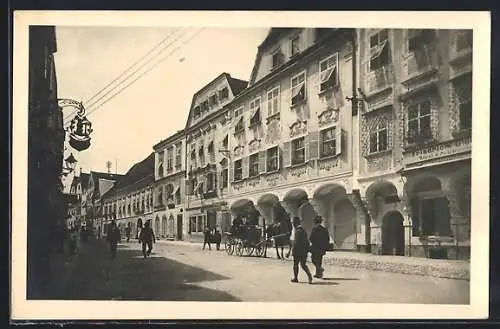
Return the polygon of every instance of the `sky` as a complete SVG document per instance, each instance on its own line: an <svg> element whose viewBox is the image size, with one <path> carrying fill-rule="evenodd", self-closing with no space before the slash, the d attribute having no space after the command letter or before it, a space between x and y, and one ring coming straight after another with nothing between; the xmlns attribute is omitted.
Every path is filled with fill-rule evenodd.
<svg viewBox="0 0 500 329"><path fill-rule="evenodd" d="M112 161L111 172L125 173L131 166L147 157L153 151L152 146L185 126L193 94L221 73L226 72L237 78L249 80L258 47L270 28L204 28L185 28L171 35L178 28L172 27L114 27L56 26L57 49L54 55L58 82L58 97L83 101L93 128L91 145L89 149L79 152L67 146L66 156L72 153L78 161L76 171L107 171L106 162ZM129 79L111 91L118 83L127 78L126 74L88 103L87 100L126 70L166 37L170 38L127 73L130 74L149 58L153 60ZM167 58L113 98L105 102L114 94L163 58ZM65 120L74 116L72 108L64 109ZM68 186L73 176L68 176L64 184ZM154 57L162 48L167 48L161 55ZM108 95L97 101L109 91ZM176 52L170 53L180 46ZM101 107L94 109L103 102Z"/></svg>

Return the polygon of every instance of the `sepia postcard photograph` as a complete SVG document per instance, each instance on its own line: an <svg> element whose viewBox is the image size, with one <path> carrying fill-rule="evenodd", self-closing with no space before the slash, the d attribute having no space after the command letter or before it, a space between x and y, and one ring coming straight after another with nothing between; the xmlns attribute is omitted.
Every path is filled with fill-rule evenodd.
<svg viewBox="0 0 500 329"><path fill-rule="evenodd" d="M56 11L14 11L13 46L13 118L11 274L11 320L288 319L477 319L488 318L489 238L490 13L486 12L412 12L158 11L154 12Z"/></svg>

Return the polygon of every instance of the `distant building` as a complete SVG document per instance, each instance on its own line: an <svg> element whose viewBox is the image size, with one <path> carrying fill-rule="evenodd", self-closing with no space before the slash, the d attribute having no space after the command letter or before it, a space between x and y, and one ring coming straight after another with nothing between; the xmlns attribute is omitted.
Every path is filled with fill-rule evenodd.
<svg viewBox="0 0 500 329"><path fill-rule="evenodd" d="M131 227L131 237L136 237L146 220L153 220L153 195L154 173L154 153L151 153L147 158L131 167L125 175L118 177L114 185L110 189L103 193L100 199L101 210L98 222L98 227L101 231L101 235L107 234L107 225L113 220L115 220L123 235L127 226Z"/></svg>
<svg viewBox="0 0 500 329"><path fill-rule="evenodd" d="M86 216L86 193L90 174L84 173L80 170L79 176L74 175L70 187L70 194L75 195L77 201L70 206L70 211L76 219L76 222L79 224L85 222Z"/></svg>
<svg viewBox="0 0 500 329"><path fill-rule="evenodd" d="M85 203L83 207L85 208L85 222L81 223L92 230L96 230L98 220L102 218L102 211L101 196L111 189L116 181L120 179L124 175L92 171L90 171L87 187L84 193Z"/></svg>

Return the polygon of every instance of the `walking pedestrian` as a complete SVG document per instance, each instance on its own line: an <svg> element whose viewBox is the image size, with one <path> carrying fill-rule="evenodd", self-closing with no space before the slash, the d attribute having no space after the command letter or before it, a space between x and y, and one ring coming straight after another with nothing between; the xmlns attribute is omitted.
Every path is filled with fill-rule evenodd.
<svg viewBox="0 0 500 329"><path fill-rule="evenodd" d="M220 246L222 238L222 236L218 230L217 228L214 229L213 240L216 245L216 250L218 251L220 250Z"/></svg>
<svg viewBox="0 0 500 329"><path fill-rule="evenodd" d="M208 244L209 251L210 249L211 251L211 246L210 242L211 236L211 231L209 226L206 226L205 230L204 231L204 241L203 245L202 250L205 250L205 245Z"/></svg>
<svg viewBox="0 0 500 329"><path fill-rule="evenodd" d="M322 216L317 216L314 221L315 225L312 230L310 235L311 249L311 259L316 269L314 277L319 278L323 278L324 269L322 266L323 257L328 249L329 241L329 235L328 231L322 224Z"/></svg>
<svg viewBox="0 0 500 329"><path fill-rule="evenodd" d="M298 278L299 264L308 277L308 283L311 284L313 279L310 271L306 264L307 259L307 255L309 251L310 247L309 238L308 240L307 234L302 225L299 217L293 217L293 225L295 229L295 238L293 242L292 248L293 260L293 272L294 276L290 282L298 282Z"/></svg>
<svg viewBox="0 0 500 329"><path fill-rule="evenodd" d="M116 256L117 245L121 238L120 232L117 226L115 221L113 220L110 224L108 228L107 235L107 240L110 245L111 258L114 259Z"/></svg>
<svg viewBox="0 0 500 329"><path fill-rule="evenodd" d="M129 242L131 233L130 224L130 222L127 226L125 232L126 230L125 234L126 232L126 239L127 243Z"/></svg>
<svg viewBox="0 0 500 329"><path fill-rule="evenodd" d="M142 245L142 249L143 257L145 258L151 254L153 247L153 243L157 242L156 241L155 236L153 229L150 226L150 221L146 221L146 222L139 235L139 241L141 241Z"/></svg>

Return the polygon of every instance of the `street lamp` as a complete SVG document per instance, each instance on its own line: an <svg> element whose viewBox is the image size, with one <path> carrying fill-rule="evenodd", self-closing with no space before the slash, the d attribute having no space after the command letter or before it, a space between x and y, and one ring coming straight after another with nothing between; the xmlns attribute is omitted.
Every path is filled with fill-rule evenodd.
<svg viewBox="0 0 500 329"><path fill-rule="evenodd" d="M74 171L76 166L77 161L73 155L72 152L65 160L66 166L63 166L63 175L66 176Z"/></svg>

